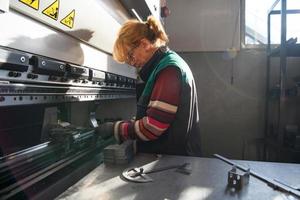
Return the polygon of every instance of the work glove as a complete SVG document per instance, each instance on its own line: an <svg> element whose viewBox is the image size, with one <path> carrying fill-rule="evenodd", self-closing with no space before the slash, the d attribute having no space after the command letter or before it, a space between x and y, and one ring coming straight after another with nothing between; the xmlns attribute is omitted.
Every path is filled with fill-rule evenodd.
<svg viewBox="0 0 300 200"><path fill-rule="evenodd" d="M104 139L111 137L114 135L114 123L112 122L106 122L104 123L99 125L96 130L98 135Z"/></svg>

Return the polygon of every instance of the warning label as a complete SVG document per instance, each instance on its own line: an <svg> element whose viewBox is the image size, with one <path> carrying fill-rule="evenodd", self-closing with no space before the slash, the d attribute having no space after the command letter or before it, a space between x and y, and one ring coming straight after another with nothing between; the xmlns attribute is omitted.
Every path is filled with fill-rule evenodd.
<svg viewBox="0 0 300 200"><path fill-rule="evenodd" d="M21 2L30 7L36 10L39 10L39 0L19 0L19 2Z"/></svg>
<svg viewBox="0 0 300 200"><path fill-rule="evenodd" d="M59 0L57 0L55 1L45 9L44 9L42 13L51 18L55 20L59 19L58 18L59 10Z"/></svg>
<svg viewBox="0 0 300 200"><path fill-rule="evenodd" d="M74 25L75 14L75 10L72 10L69 14L60 21L62 24L72 29Z"/></svg>

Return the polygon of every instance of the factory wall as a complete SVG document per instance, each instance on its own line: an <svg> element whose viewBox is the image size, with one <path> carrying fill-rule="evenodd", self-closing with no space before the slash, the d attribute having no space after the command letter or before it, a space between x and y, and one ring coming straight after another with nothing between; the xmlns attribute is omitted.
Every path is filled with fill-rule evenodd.
<svg viewBox="0 0 300 200"><path fill-rule="evenodd" d="M255 148L252 144L245 145L254 139L263 137L264 119L264 115L266 75L266 53L262 50L242 50L237 55L235 59L226 59L223 53L206 53L208 52L180 53L189 64L193 72L197 87L198 93L199 106L202 141L203 152L204 156L210 156L215 153L218 153L232 158L241 159L243 156L243 148L245 148L245 158L252 158L256 156Z"/></svg>
<svg viewBox="0 0 300 200"><path fill-rule="evenodd" d="M236 159L262 159L262 139L264 136L264 126L266 87L266 53L265 49L243 49L232 59L228 59L228 56L222 52L217 53L205 52L180 53L190 66L194 75L198 92L200 118L203 152L204 156L210 156L215 153L218 153ZM299 61L291 58L288 62L288 78L299 75ZM271 85L274 85L276 76L278 79L279 61L277 58L272 58L272 68ZM298 119L293 114L293 106L289 115L291 118Z"/></svg>

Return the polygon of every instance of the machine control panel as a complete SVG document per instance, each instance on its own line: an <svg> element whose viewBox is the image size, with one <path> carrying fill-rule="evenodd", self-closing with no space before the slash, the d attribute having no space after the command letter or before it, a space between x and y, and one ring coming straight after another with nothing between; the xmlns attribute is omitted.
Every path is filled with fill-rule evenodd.
<svg viewBox="0 0 300 200"><path fill-rule="evenodd" d="M8 51L1 49L0 50L0 69L9 70L12 72L14 71L23 72L27 71L29 66L29 55L12 51Z"/></svg>
<svg viewBox="0 0 300 200"><path fill-rule="evenodd" d="M65 64L61 62L48 59L36 56L32 56L30 60L34 68L34 72L35 72L48 75L54 74L63 76L66 71L66 64Z"/></svg>
<svg viewBox="0 0 300 200"><path fill-rule="evenodd" d="M118 79L118 84L121 86L126 86L127 82L127 78L122 76L119 76ZM128 86L129 86L129 85L128 84Z"/></svg>
<svg viewBox="0 0 300 200"><path fill-rule="evenodd" d="M102 71L93 69L89 69L89 80L92 81L92 84L103 85L105 85L105 79L106 73Z"/></svg>
<svg viewBox="0 0 300 200"><path fill-rule="evenodd" d="M118 76L114 74L110 73L106 73L105 81L108 85L112 85L113 87L113 85L118 83Z"/></svg>
<svg viewBox="0 0 300 200"><path fill-rule="evenodd" d="M80 78L89 78L89 71L88 69L83 67L77 66L70 64L66 64L67 72L69 77Z"/></svg>

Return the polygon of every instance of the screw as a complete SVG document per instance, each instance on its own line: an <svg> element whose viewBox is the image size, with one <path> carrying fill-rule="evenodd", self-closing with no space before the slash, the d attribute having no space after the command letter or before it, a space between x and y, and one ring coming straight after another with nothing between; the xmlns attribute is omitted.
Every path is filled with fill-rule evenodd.
<svg viewBox="0 0 300 200"><path fill-rule="evenodd" d="M20 59L20 60L23 64L26 60L26 59L23 55Z"/></svg>
<svg viewBox="0 0 300 200"><path fill-rule="evenodd" d="M42 61L41 63L44 67L46 65L46 61Z"/></svg>

